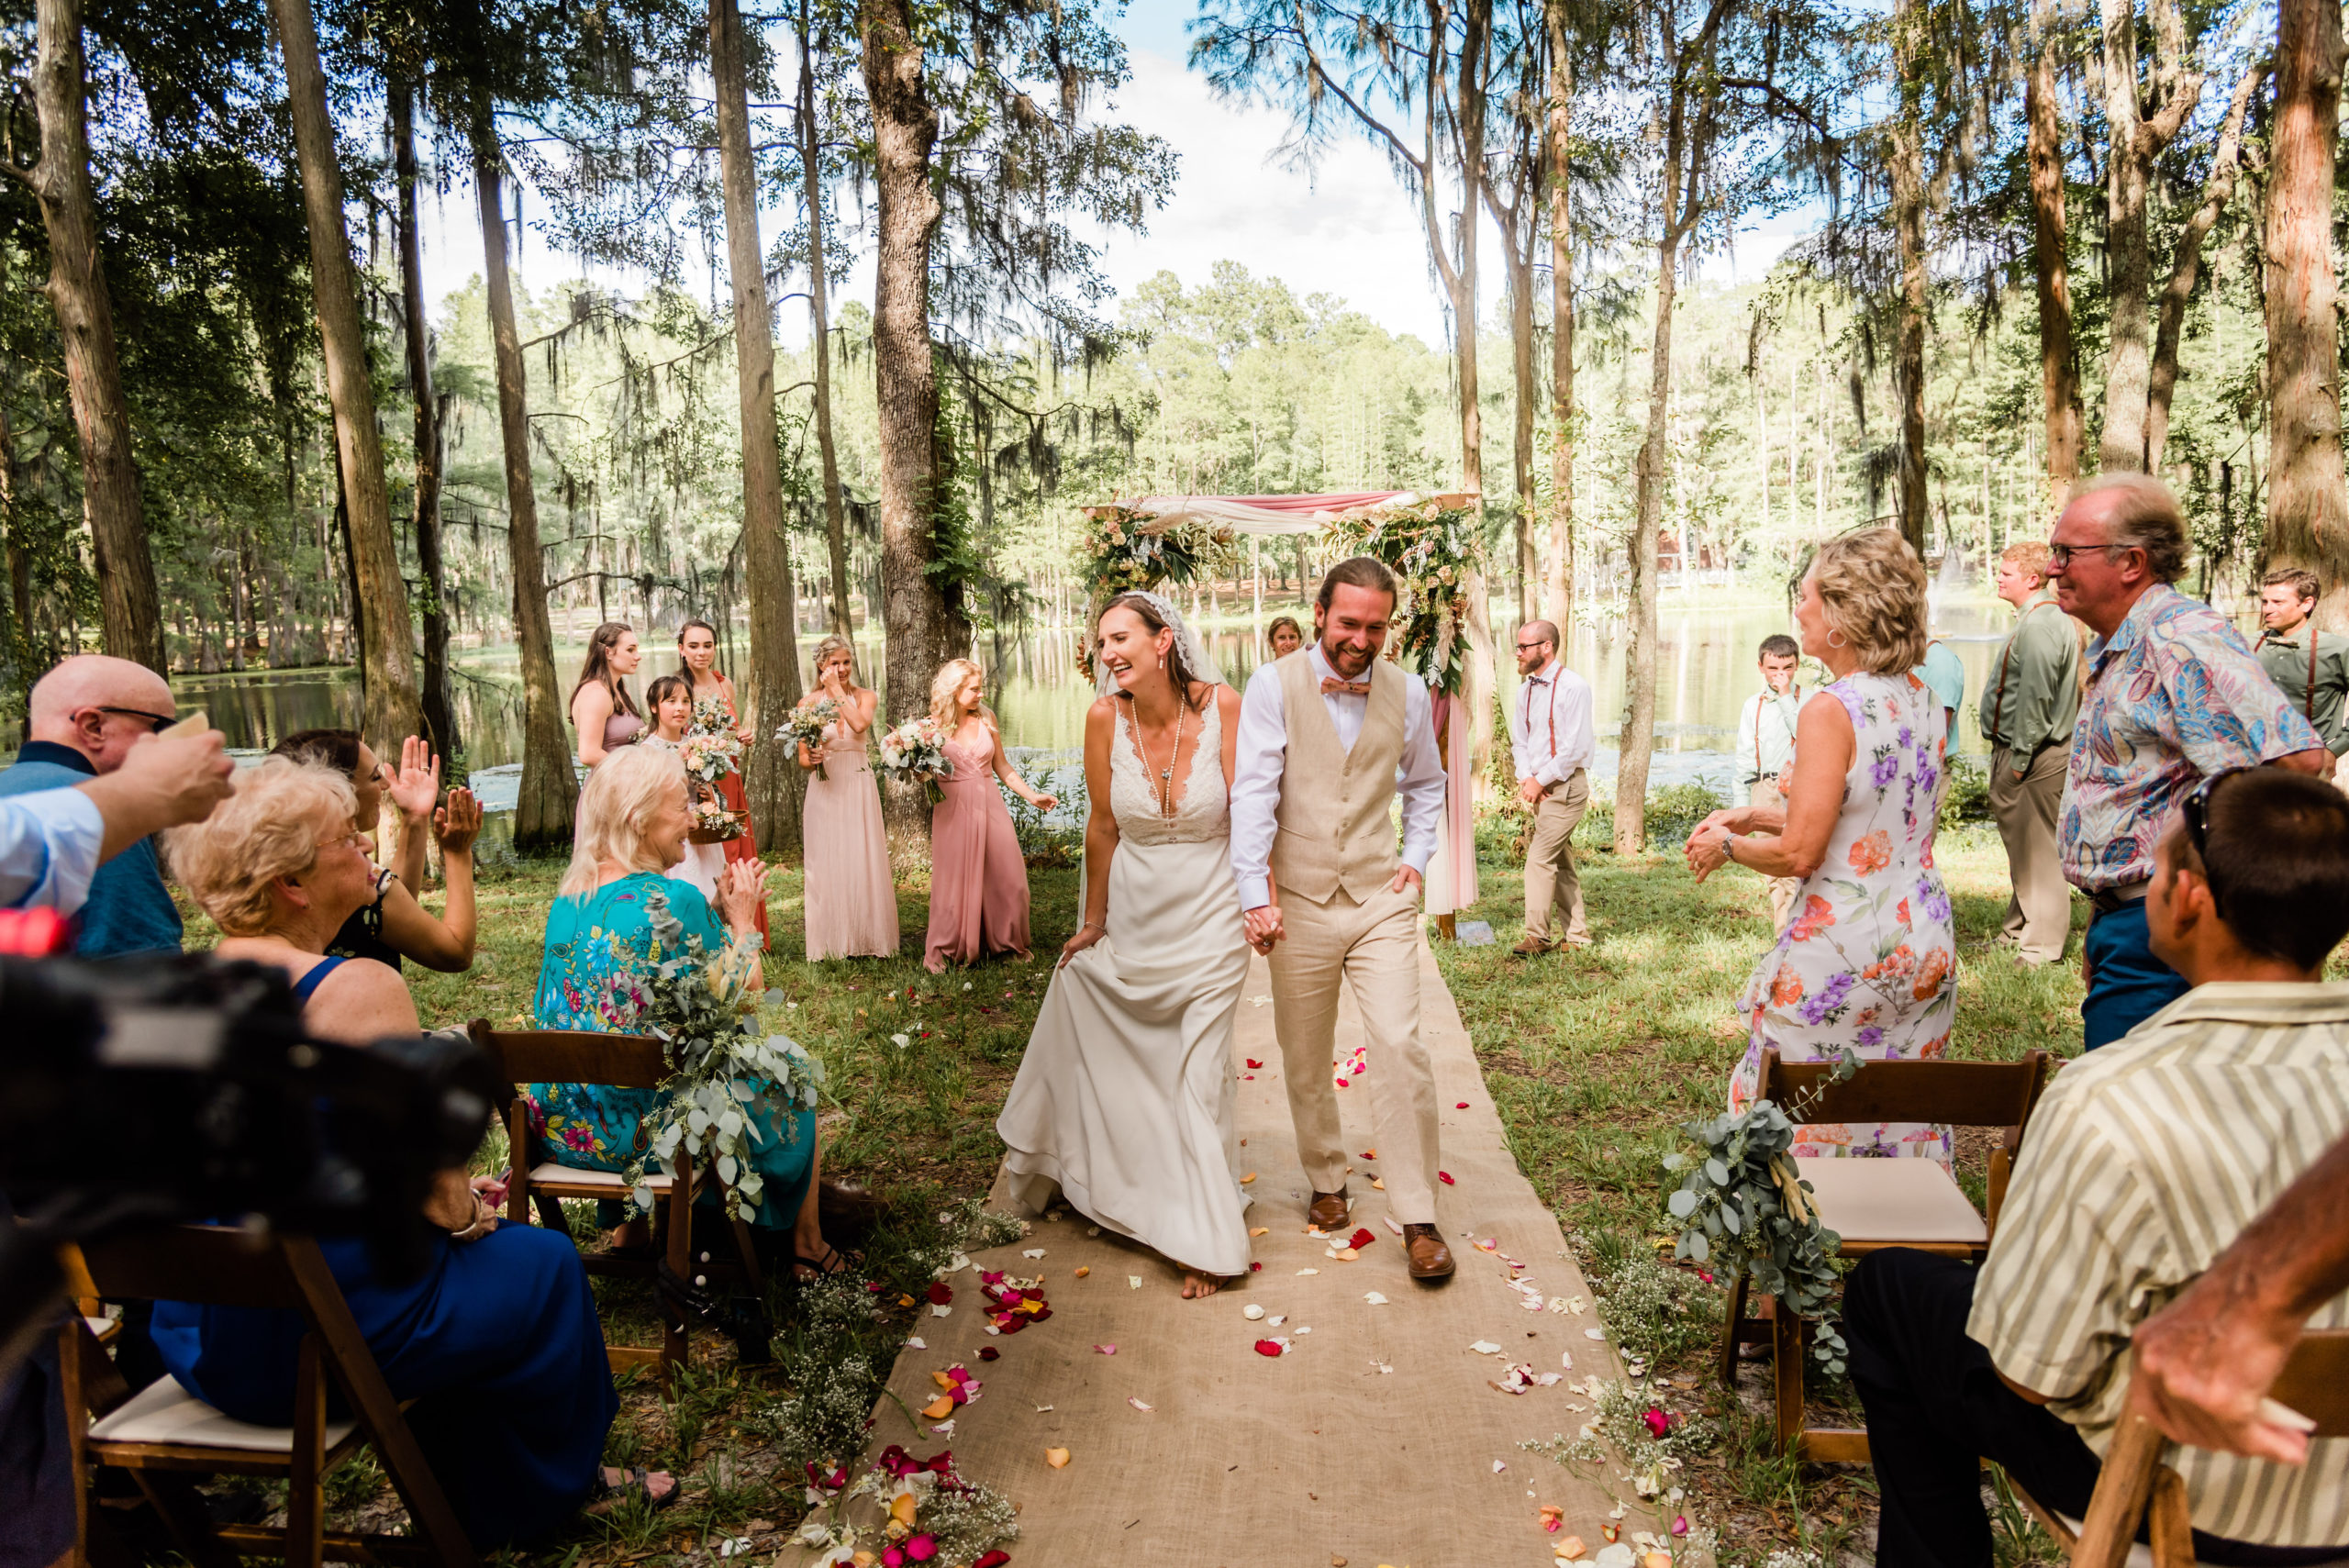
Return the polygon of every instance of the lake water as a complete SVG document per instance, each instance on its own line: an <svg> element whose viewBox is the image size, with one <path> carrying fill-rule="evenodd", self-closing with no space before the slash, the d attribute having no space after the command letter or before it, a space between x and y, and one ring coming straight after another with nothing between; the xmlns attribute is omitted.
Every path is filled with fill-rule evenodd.
<svg viewBox="0 0 2349 1568"><path fill-rule="evenodd" d="M1790 628L1790 617L1776 608L1668 601L1659 617L1659 686L1653 783L1700 782L1726 790L1738 709L1759 684L1754 663L1762 639ZM173 682L183 710L202 706L237 750L262 751L295 729L357 723L360 703L356 674L344 669L191 676ZM1023 752L1074 759L1092 692L1075 671L1074 632L1044 632L1006 642L999 668L991 639L981 637L978 655L992 667L990 695L1009 744ZM461 653L453 695L475 789L492 809L510 809L518 780L520 701L518 660L508 649ZM1980 755L1975 705L2012 612L1998 600L1943 595L1935 606L1934 630L1966 664L1968 701L1960 719L1959 751ZM1624 702L1625 639L1620 626L1578 626L1571 632L1568 663L1595 685L1599 776L1613 776ZM1241 684L1265 652L1260 638L1228 622L1204 633L1226 678ZM860 669L868 683L877 679L878 638L861 639ZM648 654L637 687L675 666L665 651ZM559 645L556 664L566 678L578 668L583 648ZM1512 697L1518 684L1502 629L1502 695ZM1290 608L1266 604L1265 617Z"/></svg>

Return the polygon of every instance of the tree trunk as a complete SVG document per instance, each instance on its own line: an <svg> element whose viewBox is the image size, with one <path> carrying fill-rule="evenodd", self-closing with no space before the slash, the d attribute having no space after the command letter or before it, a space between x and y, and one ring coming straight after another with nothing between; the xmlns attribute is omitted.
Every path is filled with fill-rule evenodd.
<svg viewBox="0 0 2349 1568"><path fill-rule="evenodd" d="M422 589L422 649L420 705L425 733L436 751L452 769L462 748L448 690L449 632L441 534L440 496L444 462L441 405L433 388L429 334L421 274L420 240L416 189L418 174L414 139L413 83L403 76L388 83L397 195L397 220L407 376L414 405L413 439L414 460L413 519Z"/></svg>
<svg viewBox="0 0 2349 1568"><path fill-rule="evenodd" d="M2061 127L2057 110L2058 49L2051 6L2036 18L2041 36L2026 87L2027 153L2032 212L2046 458L2043 491L2046 523L2050 524L2068 502L2078 470L2084 413L2073 330L2073 309L2068 280L2066 205Z"/></svg>
<svg viewBox="0 0 2349 1568"><path fill-rule="evenodd" d="M800 775L792 749L766 738L801 695L796 640L796 600L785 530L775 407L773 331L758 224L755 164L749 127L742 22L735 0L709 0L708 22L732 293L741 439L746 594L749 610L750 673L745 686L745 716L762 730L746 754L745 784L752 818L776 841L790 842L799 838Z"/></svg>
<svg viewBox="0 0 2349 1568"><path fill-rule="evenodd" d="M1895 20L1900 101L1891 137L1892 206L1901 279L1894 379L1900 402L1901 438L1898 449L1898 527L1921 561L1927 550L1927 506L1926 429L1924 406L1925 346L1928 305L1924 228L1925 189L1922 140L1917 0L1899 0Z"/></svg>
<svg viewBox="0 0 2349 1568"><path fill-rule="evenodd" d="M539 531L528 429L527 384L513 303L503 206L501 158L487 87L475 83L470 135L484 250L484 279L497 384L508 519L508 547L517 640L524 687L524 747L514 831L517 851L543 851L564 844L570 839L576 788L573 749L564 742L565 695L558 686Z"/></svg>
<svg viewBox="0 0 2349 1568"><path fill-rule="evenodd" d="M2329 629L2349 628L2349 497L2344 497L2334 265L2331 242L2338 117L2345 50L2339 10L2330 0L2282 0L2279 9L2266 241L2270 436L2267 539L2272 565L2312 569L2324 585L2317 619Z"/></svg>
<svg viewBox="0 0 2349 1568"><path fill-rule="evenodd" d="M2150 323L2151 262L2147 206L2154 162L2199 98L2202 77L2185 69L2183 29L2173 0L2151 0L2149 6L2157 52L2153 82L2162 97L2149 117L2141 109L2133 0L2102 0L2103 72L2110 140L2107 165L2107 272L2110 306L2104 421L2099 455L2104 471L2145 471L2153 333Z"/></svg>
<svg viewBox="0 0 2349 1568"><path fill-rule="evenodd" d="M1574 89L1565 0L1545 0L1553 83L1547 114L1551 210L1553 335L1552 372L1553 495L1545 617L1558 626L1563 639L1571 621L1575 570L1573 530L1575 441L1573 268L1571 217L1571 107Z"/></svg>
<svg viewBox="0 0 2349 1568"><path fill-rule="evenodd" d="M940 398L928 316L930 251L941 211L931 183L931 158L938 133L938 115L928 95L912 0L863 0L860 12L863 69L874 127L877 239L873 344L880 457L879 500L887 710L893 725L926 712L930 682L940 664L956 654L955 608L930 571L936 559L934 517L944 469L939 447ZM892 843L901 861L924 854L930 814L920 788L896 783L884 793Z"/></svg>
<svg viewBox="0 0 2349 1568"><path fill-rule="evenodd" d="M2149 374L2147 422L2145 431L2145 472L2155 474L2160 471L2176 377L2184 313L2197 284L2204 243L2232 194L2240 153L2241 133L2251 97L2266 72L2263 67L2247 70L2232 97L2199 207L2188 219L2176 242L2171 272L2158 305L2155 339Z"/></svg>
<svg viewBox="0 0 2349 1568"><path fill-rule="evenodd" d="M1678 203L1670 197L1681 151L1675 136L1668 149L1667 200L1664 205L1665 231L1658 245L1658 272L1646 434L1636 462L1635 520L1629 551L1631 578L1631 632L1625 673L1630 706L1620 733L1614 817L1614 847L1619 856L1637 856L1644 851L1644 809L1655 723L1658 545L1665 478L1667 419L1672 382L1671 348L1679 235L1672 215ZM1686 539L1681 541L1684 564L1687 554Z"/></svg>
<svg viewBox="0 0 2349 1568"><path fill-rule="evenodd" d="M835 634L853 637L844 513L832 424L825 217L823 209L822 152L815 109L811 37L807 6L803 0L798 32L801 68L796 121L809 239L811 331L814 360L813 416L819 454L830 580L830 622Z"/></svg>
<svg viewBox="0 0 2349 1568"><path fill-rule="evenodd" d="M1503 230L1510 248L1508 271L1510 292L1514 397L1512 443L1514 497L1514 536L1517 547L1519 590L1518 610L1520 624L1535 618L1534 603L1541 573L1534 544L1533 458L1535 413L1540 393L1534 366L1533 268L1531 250L1538 239L1539 225L1533 211L1523 213L1525 253L1519 253L1515 230ZM1520 201L1531 202L1530 189Z"/></svg>
<svg viewBox="0 0 2349 1568"><path fill-rule="evenodd" d="M85 121L81 0L39 0L32 92L42 151L39 162L21 174L39 203L51 259L46 291L58 326L80 448L84 514L92 537L101 597L104 645L108 652L168 673L158 586L147 533L97 231Z"/></svg>
<svg viewBox="0 0 2349 1568"><path fill-rule="evenodd" d="M1460 121L1462 192L1456 263L1450 274L1462 443L1462 487L1482 500L1482 435L1477 369L1477 214L1484 202L1482 157L1486 107L1485 75L1491 28L1491 0L1466 0L1456 98ZM1471 663L1462 691L1471 720L1472 769L1481 772L1494 740L1492 705L1495 668L1487 581L1482 573L1472 573L1463 584ZM1442 230L1434 211L1435 139L1430 130L1423 206L1432 243L1442 251Z"/></svg>
<svg viewBox="0 0 2349 1568"><path fill-rule="evenodd" d="M304 193L314 295L348 509L347 520L362 620L362 730L380 756L397 756L402 741L418 732L421 717L415 680L413 630L390 513L382 443L343 213L343 186L308 0L270 0L284 59L295 139Z"/></svg>

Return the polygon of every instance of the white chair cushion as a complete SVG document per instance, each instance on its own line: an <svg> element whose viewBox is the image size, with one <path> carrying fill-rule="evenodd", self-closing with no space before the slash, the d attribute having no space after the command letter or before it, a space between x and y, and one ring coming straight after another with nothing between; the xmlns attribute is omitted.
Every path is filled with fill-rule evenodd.
<svg viewBox="0 0 2349 1568"><path fill-rule="evenodd" d="M1987 1243L1987 1228L1943 1164L1929 1158L1802 1158L1796 1162L1799 1173L1811 1184L1822 1223L1848 1241L1889 1242Z"/></svg>
<svg viewBox="0 0 2349 1568"><path fill-rule="evenodd" d="M619 1173L572 1167L550 1161L535 1166L529 1173L530 1184L535 1186L542 1184L554 1183L610 1189L616 1196L629 1190L624 1176ZM672 1179L667 1173L648 1173L645 1184L655 1192L666 1192Z"/></svg>
<svg viewBox="0 0 2349 1568"><path fill-rule="evenodd" d="M292 1453L295 1436L293 1429L255 1426L232 1419L192 1395L168 1374L138 1392L128 1402L92 1426L87 1435L94 1441L179 1445ZM329 1450L342 1442L355 1428L354 1421L328 1422L324 1444Z"/></svg>

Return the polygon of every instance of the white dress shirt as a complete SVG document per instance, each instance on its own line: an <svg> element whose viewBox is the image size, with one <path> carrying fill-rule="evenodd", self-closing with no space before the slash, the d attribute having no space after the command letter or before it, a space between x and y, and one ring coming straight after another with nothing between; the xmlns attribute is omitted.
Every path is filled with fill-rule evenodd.
<svg viewBox="0 0 2349 1568"><path fill-rule="evenodd" d="M1525 678L1510 708L1510 732L1518 778L1532 777L1545 788L1590 765L1595 757L1591 688L1583 678L1553 658L1540 673Z"/></svg>
<svg viewBox="0 0 2349 1568"><path fill-rule="evenodd" d="M1798 682L1782 695L1766 687L1748 699L1741 710L1735 742L1736 765L1732 780L1732 806L1751 806L1753 787L1766 780L1774 784L1792 760L1803 693Z"/></svg>
<svg viewBox="0 0 2349 1568"><path fill-rule="evenodd" d="M106 825L96 804L77 788L67 787L0 799L0 908L50 907L69 915L78 911L86 899L92 877L98 865Z"/></svg>
<svg viewBox="0 0 2349 1568"><path fill-rule="evenodd" d="M1257 667L1244 692L1230 806L1231 861L1243 910L1269 904L1269 854L1275 838L1286 740L1286 725L1281 680L1272 662ZM1402 862L1422 876L1434 849L1445 798L1446 774L1432 728L1430 695L1419 677L1390 665L1405 681L1404 743L1397 770L1397 787L1403 802ZM1350 753L1366 720L1367 696L1330 693L1321 698L1341 746ZM1317 641L1307 651L1317 678L1338 679Z"/></svg>

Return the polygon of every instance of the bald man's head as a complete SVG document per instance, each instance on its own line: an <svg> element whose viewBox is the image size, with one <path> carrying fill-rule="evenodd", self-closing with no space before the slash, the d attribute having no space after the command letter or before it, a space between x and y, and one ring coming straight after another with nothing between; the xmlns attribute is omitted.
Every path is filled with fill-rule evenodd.
<svg viewBox="0 0 2349 1568"><path fill-rule="evenodd" d="M157 728L156 718L170 719L176 703L165 680L137 662L90 653L67 658L37 683L29 695L27 737L77 750L102 774L115 771L138 738Z"/></svg>

